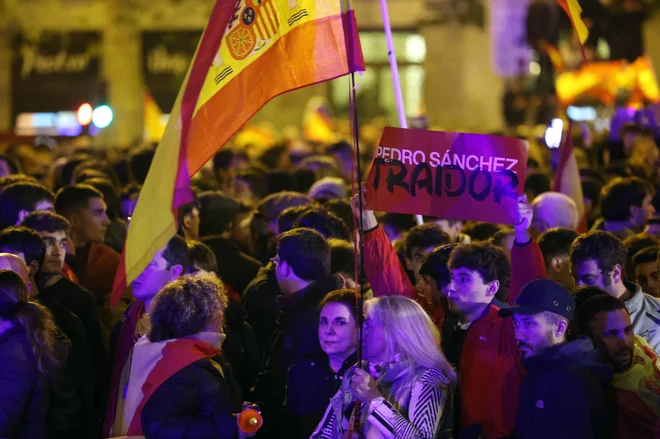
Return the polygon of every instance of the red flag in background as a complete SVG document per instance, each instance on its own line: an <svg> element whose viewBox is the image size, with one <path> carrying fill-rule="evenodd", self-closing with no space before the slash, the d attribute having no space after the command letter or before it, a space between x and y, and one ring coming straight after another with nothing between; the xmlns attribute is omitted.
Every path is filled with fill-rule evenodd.
<svg viewBox="0 0 660 439"><path fill-rule="evenodd" d="M572 126L572 121L568 127L566 139L561 147L559 161L555 175L553 191L562 193L570 197L575 203L577 207L579 220L577 230L578 234L587 232L587 219L585 213L585 209L580 177L579 170L573 149L571 132Z"/></svg>

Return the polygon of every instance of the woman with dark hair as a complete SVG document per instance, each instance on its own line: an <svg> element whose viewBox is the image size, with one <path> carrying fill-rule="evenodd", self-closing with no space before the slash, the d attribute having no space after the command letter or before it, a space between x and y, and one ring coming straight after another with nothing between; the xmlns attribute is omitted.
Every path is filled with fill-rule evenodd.
<svg viewBox="0 0 660 439"><path fill-rule="evenodd" d="M291 428L286 434L287 438L298 439L309 438L323 416L329 400L339 389L346 371L356 363L357 331L357 298L354 290L344 289L328 293L323 299L319 307L320 311L318 334L322 350L326 355L321 358L296 364L289 369L287 381L287 395L285 408L290 421L285 423Z"/></svg>
<svg viewBox="0 0 660 439"><path fill-rule="evenodd" d="M12 271L2 270L0 276L0 438L38 439L46 437L47 380L54 371L57 363L53 353L54 349L56 328L49 312L42 306L29 300L27 286L18 274Z"/></svg>
<svg viewBox="0 0 660 439"><path fill-rule="evenodd" d="M143 435L147 438L170 439L242 438L249 437L239 430L238 423L243 400L241 392L223 358L221 349L225 336L223 332L224 310L228 304L223 284L213 275L191 276L187 275L169 284L158 293L150 307L150 333L135 344L123 418L128 435Z"/></svg>
<svg viewBox="0 0 660 439"><path fill-rule="evenodd" d="M310 438L315 439L344 439L350 421L357 418L354 432L360 437L375 438L406 438L429 439L443 438L450 434L451 415L448 409L456 379L455 372L442 353L439 332L428 315L417 302L401 296L385 296L365 302L365 316L363 348L364 364L350 368L345 375L339 391L331 400L324 417ZM357 401L361 402L361 410L356 417L353 413Z"/></svg>

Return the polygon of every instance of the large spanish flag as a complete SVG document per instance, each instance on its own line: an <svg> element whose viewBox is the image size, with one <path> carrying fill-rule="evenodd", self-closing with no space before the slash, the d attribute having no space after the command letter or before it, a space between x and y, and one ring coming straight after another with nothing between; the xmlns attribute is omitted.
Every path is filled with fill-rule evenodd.
<svg viewBox="0 0 660 439"><path fill-rule="evenodd" d="M112 299L112 307L117 303L123 291L143 270L158 250L164 247L176 231L176 208L192 200L189 179L268 101L285 92L339 77L364 68L355 19L348 0L216 0L210 18L178 96L134 212L122 256L123 260L116 276Z"/></svg>

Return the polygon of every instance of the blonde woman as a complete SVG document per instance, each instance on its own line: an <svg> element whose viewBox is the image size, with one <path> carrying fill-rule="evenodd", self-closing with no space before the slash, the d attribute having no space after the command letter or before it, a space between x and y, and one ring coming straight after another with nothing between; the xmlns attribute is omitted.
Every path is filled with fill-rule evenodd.
<svg viewBox="0 0 660 439"><path fill-rule="evenodd" d="M352 412L356 399L362 403L362 410L354 437L377 438L407 438L432 439L442 437L444 420L451 419L448 407L456 380L456 375L441 351L439 332L421 306L412 300L399 296L389 296L371 300L365 303L365 315L363 349L364 361L362 369L353 366L346 374L341 388L331 400L323 419L310 438L315 439L344 439L349 423L348 415Z"/></svg>

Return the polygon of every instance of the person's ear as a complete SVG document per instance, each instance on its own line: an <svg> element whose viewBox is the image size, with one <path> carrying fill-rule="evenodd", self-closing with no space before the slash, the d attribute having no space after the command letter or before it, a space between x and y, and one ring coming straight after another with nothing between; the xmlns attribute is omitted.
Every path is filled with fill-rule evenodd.
<svg viewBox="0 0 660 439"><path fill-rule="evenodd" d="M632 205L630 208L631 218L635 218L638 216L641 209L641 206L636 206Z"/></svg>
<svg viewBox="0 0 660 439"><path fill-rule="evenodd" d="M558 273L561 271L563 263L562 259L559 257L553 257L550 264L551 267L554 272Z"/></svg>
<svg viewBox="0 0 660 439"><path fill-rule="evenodd" d="M613 279L613 283L616 284L621 283L623 280L623 273L621 265L617 264L613 269L611 273L612 279Z"/></svg>
<svg viewBox="0 0 660 439"><path fill-rule="evenodd" d="M189 215L185 215L182 222L182 229L186 230L190 228L190 226L192 219L192 214L187 214Z"/></svg>
<svg viewBox="0 0 660 439"><path fill-rule="evenodd" d="M80 218L78 212L74 212L69 215L68 215L67 219L68 219L70 223L72 228L79 227L80 225Z"/></svg>
<svg viewBox="0 0 660 439"><path fill-rule="evenodd" d="M568 324L565 320L561 319L555 324L555 335L556 337L560 337L565 334L566 334L568 328Z"/></svg>
<svg viewBox="0 0 660 439"><path fill-rule="evenodd" d="M500 285L500 283L497 279L493 281L488 283L488 285L486 295L487 297L491 297L495 296L495 295L499 289Z"/></svg>
<svg viewBox="0 0 660 439"><path fill-rule="evenodd" d="M292 273L292 269L290 265L285 261L281 259L278 263L279 268L280 266L280 271L283 277L289 277Z"/></svg>
<svg viewBox="0 0 660 439"><path fill-rule="evenodd" d="M170 270L171 276L171 280L175 280L179 278L183 273L183 267L180 265L173 265Z"/></svg>
<svg viewBox="0 0 660 439"><path fill-rule="evenodd" d="M29 211L21 209L18 213L17 222L15 225L18 226L21 224L25 217L27 217L30 213Z"/></svg>
<svg viewBox="0 0 660 439"><path fill-rule="evenodd" d="M30 277L36 276L39 271L40 267L40 263L37 261L35 260L28 264L29 274Z"/></svg>

